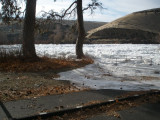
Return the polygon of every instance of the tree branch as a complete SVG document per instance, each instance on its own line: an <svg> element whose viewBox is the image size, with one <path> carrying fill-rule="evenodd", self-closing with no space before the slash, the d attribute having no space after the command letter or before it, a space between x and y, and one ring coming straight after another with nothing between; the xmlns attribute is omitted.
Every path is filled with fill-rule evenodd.
<svg viewBox="0 0 160 120"><path fill-rule="evenodd" d="M71 14L76 8L75 6L74 10L73 8L71 12L67 13L72 7L76 2L77 4L77 1L75 1L67 8L62 16L62 18L65 17L66 14Z"/></svg>
<svg viewBox="0 0 160 120"><path fill-rule="evenodd" d="M107 9L103 7L101 2L98 2L98 0L92 0L92 3L91 4L87 4L89 5L85 8L83 8L83 11L90 9L91 10L91 14L93 14L94 10L98 8L97 7L101 9Z"/></svg>

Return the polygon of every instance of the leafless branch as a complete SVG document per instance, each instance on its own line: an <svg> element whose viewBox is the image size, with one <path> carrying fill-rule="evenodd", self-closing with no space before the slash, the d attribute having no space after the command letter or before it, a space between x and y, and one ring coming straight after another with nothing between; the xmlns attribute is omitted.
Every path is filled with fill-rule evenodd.
<svg viewBox="0 0 160 120"><path fill-rule="evenodd" d="M62 11L60 15L59 13L53 11L53 10L48 11L50 12L40 11L43 13L42 15L43 19L45 17L49 19L57 19L62 20L64 17L69 16L69 19L74 13L74 17L75 16L77 5L77 0L74 0L74 1L67 9ZM102 3L100 2L97 1L99 0L91 0L92 2L87 5L87 7L83 9L83 11L87 10L91 10L91 14L93 14L95 9L100 8L101 9L105 9L107 8L103 8Z"/></svg>
<svg viewBox="0 0 160 120"><path fill-rule="evenodd" d="M82 10L85 11L89 9L90 9L91 13L92 14L93 14L95 9L99 8L100 9L107 9L103 7L101 2L98 2L98 0L92 0L92 3L88 4L87 7Z"/></svg>
<svg viewBox="0 0 160 120"><path fill-rule="evenodd" d="M77 3L77 1L74 1L64 12L62 16L62 18L66 16L64 15L72 14L72 13L76 8L75 6L68 14L67 12L71 9L73 5Z"/></svg>
<svg viewBox="0 0 160 120"><path fill-rule="evenodd" d="M47 17L47 19L60 19L61 20L65 17L72 14L76 9L76 7L75 7L70 11L71 8L75 5L77 1L74 1L67 9L62 11L62 14L60 14L56 12L55 12L52 10L48 11L50 12L40 11L43 13L42 16L43 17Z"/></svg>
<svg viewBox="0 0 160 120"><path fill-rule="evenodd" d="M2 18L5 23L10 24L11 21L16 21L20 20L21 22L21 20L20 16L24 13L20 10L23 9L18 5L18 1L16 0L0 0L0 2L2 6L2 8L0 12L1 12Z"/></svg>

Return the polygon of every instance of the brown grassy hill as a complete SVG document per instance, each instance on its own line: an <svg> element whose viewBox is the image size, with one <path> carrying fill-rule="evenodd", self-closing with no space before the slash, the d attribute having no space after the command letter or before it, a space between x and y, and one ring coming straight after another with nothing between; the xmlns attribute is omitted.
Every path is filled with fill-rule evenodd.
<svg viewBox="0 0 160 120"><path fill-rule="evenodd" d="M101 41L107 39L113 39L116 41L113 41L118 43L120 42L116 40L119 39L123 40L119 43L128 42L133 43L137 42L141 39L140 43L149 43L153 41L153 43L158 42L153 40L160 32L160 8L155 8L157 9L152 9L143 11L135 12L133 13L118 19L114 21L97 28L92 30L88 32L87 38L91 39L92 40L96 39L101 39ZM127 42L126 40L127 38ZM110 42L112 42L111 40ZM149 40L146 40L147 39Z"/></svg>

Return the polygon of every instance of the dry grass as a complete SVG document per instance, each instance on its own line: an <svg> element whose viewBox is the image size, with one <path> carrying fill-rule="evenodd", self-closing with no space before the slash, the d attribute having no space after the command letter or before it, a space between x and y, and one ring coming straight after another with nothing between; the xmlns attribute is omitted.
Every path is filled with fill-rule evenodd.
<svg viewBox="0 0 160 120"><path fill-rule="evenodd" d="M134 29L138 29L146 31L154 32L156 33L160 32L160 26L159 21L160 17L159 15L155 15L154 11L152 12L151 12L146 15L145 16L145 11L144 13L142 12L129 14L125 16L115 20L109 23L92 30L88 31L88 35L87 37L93 36L91 35L98 31L102 31L102 33L104 29L111 28L117 28ZM149 23L153 23L154 24L149 24ZM160 12L160 9L159 10Z"/></svg>
<svg viewBox="0 0 160 120"><path fill-rule="evenodd" d="M122 43L147 44L159 44L159 39L157 35L160 31L160 26L159 22L160 18L160 15L155 14L155 10L154 10L147 13L143 11L135 13L130 14L120 18L102 26L92 30L88 31L88 33L87 38L90 39L92 43L112 43L117 43L121 44ZM156 9L160 12L160 8ZM157 37L155 40L156 35ZM151 23L153 24L150 24Z"/></svg>
<svg viewBox="0 0 160 120"><path fill-rule="evenodd" d="M35 62L27 62L17 58L15 59L9 59L4 62L3 61L0 65L0 71L11 72L37 72L52 71L57 72L62 71L68 69L72 69L80 67L82 67L88 64L92 64L93 62L93 60L88 58L87 59L83 59L79 61L73 60L60 59L56 59L52 58L54 59L43 57L41 58L39 58L41 59Z"/></svg>
<svg viewBox="0 0 160 120"><path fill-rule="evenodd" d="M66 69L72 69L80 67L82 67L88 64L92 64L93 62L93 60L89 58L87 58L80 60L76 61L78 60L63 59L59 59L43 57L40 57L34 61L32 60L26 60L22 55L22 54L21 50L5 51L7 50L0 49L0 71L11 72L42 72L51 70L54 71L62 71Z"/></svg>

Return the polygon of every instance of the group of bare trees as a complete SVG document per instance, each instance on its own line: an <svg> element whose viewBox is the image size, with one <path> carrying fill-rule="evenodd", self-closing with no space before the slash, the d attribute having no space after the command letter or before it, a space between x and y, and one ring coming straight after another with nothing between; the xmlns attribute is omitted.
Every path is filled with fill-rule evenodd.
<svg viewBox="0 0 160 120"><path fill-rule="evenodd" d="M36 11L36 4L37 0L24 0L26 3L25 15L24 19L23 34L23 43L22 47L23 55L25 59L36 59L37 57L34 44L35 38L34 39L35 29ZM85 37L85 33L83 19L83 11L89 9L90 9L92 13L95 8L96 10L96 7L102 7L102 4L96 0L91 0L91 3L87 5L89 6L85 8L83 8L82 0L74 0L74 1L69 8L64 11L63 15L61 15L55 14L62 18L66 15L72 14L72 11L77 11L77 21L78 33L78 37L76 43L76 54L78 59L85 57L83 53L83 44ZM1 12L3 20L7 22L8 22L11 20L16 20L20 18L21 10L20 12L20 7L18 7L17 2L17 0L0 0L0 1L2 5L2 12ZM68 12L71 8L74 4L75 6L71 12ZM53 0L55 1L57 0Z"/></svg>

